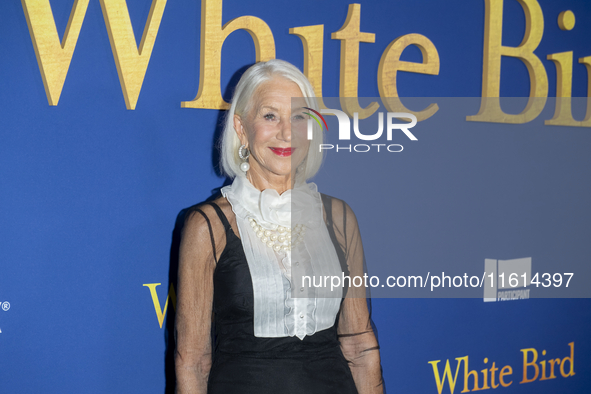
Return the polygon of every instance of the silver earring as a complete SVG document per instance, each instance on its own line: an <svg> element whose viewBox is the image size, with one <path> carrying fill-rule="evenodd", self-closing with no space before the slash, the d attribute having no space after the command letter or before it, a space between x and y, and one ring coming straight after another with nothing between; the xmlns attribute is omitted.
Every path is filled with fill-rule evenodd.
<svg viewBox="0 0 591 394"><path fill-rule="evenodd" d="M246 145L241 145L238 152L239 158L243 161L240 166L241 170L246 173L249 170L250 166L248 162L248 159L250 155L250 151L246 148Z"/></svg>

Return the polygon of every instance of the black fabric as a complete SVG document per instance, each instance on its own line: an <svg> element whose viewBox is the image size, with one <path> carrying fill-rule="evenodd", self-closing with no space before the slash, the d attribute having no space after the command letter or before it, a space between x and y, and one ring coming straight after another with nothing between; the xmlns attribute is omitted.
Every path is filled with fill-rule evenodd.
<svg viewBox="0 0 591 394"><path fill-rule="evenodd" d="M332 213L332 197L321 193L321 197L326 214L326 223L329 234L332 242L335 247L336 252L340 262L341 268L346 277L350 274L347 263L344 251L339 246L336 235L334 231L334 227ZM345 239L345 245L347 244L346 235L346 219L343 222L343 232ZM346 210L344 201L341 201L343 205L343 212L347 211ZM342 289L346 292L347 288ZM347 294L343 294L344 297Z"/></svg>
<svg viewBox="0 0 591 394"><path fill-rule="evenodd" d="M218 260L213 279L214 285L213 307L215 340L213 360L208 383L208 394L276 394L326 394L331 393L356 394L357 390L348 364L341 350L337 334L337 323L330 328L318 332L301 340L297 337L265 338L254 337L254 304L252 282L247 261L240 240L233 231L222 211L215 203L211 203L214 207L224 226L226 233L226 245ZM336 249L342 266L346 267L343 251L337 245ZM328 228L334 243L336 238L331 224ZM326 206L327 214L332 211Z"/></svg>

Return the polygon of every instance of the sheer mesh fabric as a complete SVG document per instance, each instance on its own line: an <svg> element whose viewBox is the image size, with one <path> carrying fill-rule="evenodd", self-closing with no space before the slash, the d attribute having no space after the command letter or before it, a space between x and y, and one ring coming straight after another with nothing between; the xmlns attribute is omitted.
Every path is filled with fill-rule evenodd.
<svg viewBox="0 0 591 394"><path fill-rule="evenodd" d="M175 368L177 380L176 393L207 393L207 385L209 373L212 363L212 346L211 333L213 317L213 276L216 264L226 244L226 231L215 210L211 205L204 204L193 208L187 214L181 240L179 256L177 303L175 326ZM232 221L231 209L224 197L214 201L221 207L228 218Z"/></svg>
<svg viewBox="0 0 591 394"><path fill-rule="evenodd" d="M383 393L383 383L378 341L371 319L369 289L363 286L355 287L352 280L347 283L346 296L342 303L338 321L338 336L343 353L348 362L359 393ZM323 196L325 210L330 209L333 215L327 215L329 219L327 225L331 226L337 242L344 255L350 278L361 277L367 272L365 262L361 237L356 217L352 210L344 201L331 197Z"/></svg>
<svg viewBox="0 0 591 394"><path fill-rule="evenodd" d="M176 342L175 365L177 380L177 393L207 393L208 378L212 363L213 346L211 337L213 316L213 279L216 265L226 246L227 230L212 205L203 204L191 209L185 221L180 248L175 336ZM349 286L337 318L338 338L343 354L348 363L359 394L382 393L383 387L378 344L372 325L365 287ZM323 195L324 206L331 211L325 214L325 220L338 246L337 251L346 262L350 276L363 276L365 270L362 244L355 216L349 206L340 200ZM224 197L214 200L228 219L230 228L237 229L235 218L230 205Z"/></svg>

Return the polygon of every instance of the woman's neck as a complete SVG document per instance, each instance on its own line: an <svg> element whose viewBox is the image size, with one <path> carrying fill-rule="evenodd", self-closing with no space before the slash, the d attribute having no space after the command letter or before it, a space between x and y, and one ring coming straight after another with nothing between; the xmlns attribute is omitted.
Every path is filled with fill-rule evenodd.
<svg viewBox="0 0 591 394"><path fill-rule="evenodd" d="M289 189L293 188L293 183L295 179L291 174L286 175L282 175L262 173L256 169L251 167L247 173L246 177L254 187L261 191L268 189L273 189L277 191L280 195Z"/></svg>

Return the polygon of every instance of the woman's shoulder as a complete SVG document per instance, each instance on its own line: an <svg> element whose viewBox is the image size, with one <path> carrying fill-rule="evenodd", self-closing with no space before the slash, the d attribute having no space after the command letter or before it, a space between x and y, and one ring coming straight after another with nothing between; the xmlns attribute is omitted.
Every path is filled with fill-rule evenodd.
<svg viewBox="0 0 591 394"><path fill-rule="evenodd" d="M351 207L345 200L329 195L322 193L320 193L325 209L330 208L332 209L333 214L337 214L341 217L345 215L354 215L353 209Z"/></svg>
<svg viewBox="0 0 591 394"><path fill-rule="evenodd" d="M230 204L223 196L219 195L185 209L179 216L180 224L181 243L192 245L200 250L208 250L210 254L215 249L215 255L213 259L216 263L225 248L228 231L231 227L228 215L233 215ZM204 244L211 244L212 247L203 249ZM234 216L229 216L232 220Z"/></svg>
<svg viewBox="0 0 591 394"><path fill-rule="evenodd" d="M220 194L218 194L212 198L194 205L185 209L183 215L184 226L185 231L188 229L198 230L202 231L206 229L214 233L225 228L228 222L228 217L231 213L231 207L227 199Z"/></svg>
<svg viewBox="0 0 591 394"><path fill-rule="evenodd" d="M345 200L322 193L320 193L324 207L325 213L330 220L336 227L341 228L348 225L357 226L357 220L353 210Z"/></svg>

